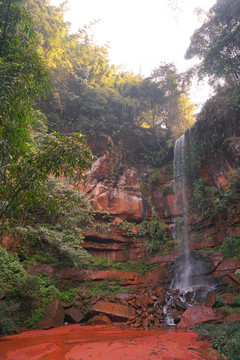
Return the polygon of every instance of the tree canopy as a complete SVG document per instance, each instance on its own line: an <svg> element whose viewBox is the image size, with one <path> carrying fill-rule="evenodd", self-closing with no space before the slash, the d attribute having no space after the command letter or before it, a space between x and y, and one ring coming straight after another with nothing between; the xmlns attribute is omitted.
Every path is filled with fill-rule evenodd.
<svg viewBox="0 0 240 360"><path fill-rule="evenodd" d="M15 226L27 226L32 223L31 216L32 208L39 206L48 193L48 198L55 197L54 192L49 195L49 176L54 174L55 178L62 176L75 180L80 180L85 169L91 165L92 153L86 145L86 140L83 135L63 136L56 132L51 134L47 133L46 116L34 107L39 98L45 96L46 92L51 90L49 74L45 61L39 56L36 45L36 37L34 32L31 28L31 18L23 0L8 0L0 2L1 23L0 28L0 152L0 179L1 183L0 198L0 234L9 231L14 232ZM70 230L77 235L75 227ZM52 213L48 207L48 214Z"/></svg>
<svg viewBox="0 0 240 360"><path fill-rule="evenodd" d="M124 72L119 68L109 64L107 45L100 47L95 45L91 33L91 26L86 26L73 35L69 30L69 23L64 23L64 4L59 7L51 6L48 0L35 1L27 0L29 10L33 19L34 29L36 33L38 51L44 58L50 71L52 82L54 86L53 92L48 96L46 101L39 102L38 106L48 118L49 127L54 130L69 133L76 131L84 132L89 138L96 134L102 133L112 137L113 141L118 142L120 138L126 134L124 127L138 128L142 126L157 127L163 132L167 130L172 138L177 137L193 123L193 108L188 105L182 113L183 98L188 99L187 88L183 84L181 76L171 64L162 65L155 71L155 75L146 78L132 73ZM175 107L175 113L166 114L171 107ZM175 77L175 86L169 79ZM166 95L168 90L172 92L171 96ZM156 71L157 71L160 79L156 80ZM161 75L165 80L160 80ZM188 120L184 120L185 115Z"/></svg>
<svg viewBox="0 0 240 360"><path fill-rule="evenodd" d="M196 30L191 39L190 45L186 53L186 58L189 59L196 57L200 59L201 63L198 72L200 76L207 75L215 79L224 79L226 83L232 83L239 86L240 76L240 4L239 0L218 0L212 8L211 8L206 20L200 28Z"/></svg>

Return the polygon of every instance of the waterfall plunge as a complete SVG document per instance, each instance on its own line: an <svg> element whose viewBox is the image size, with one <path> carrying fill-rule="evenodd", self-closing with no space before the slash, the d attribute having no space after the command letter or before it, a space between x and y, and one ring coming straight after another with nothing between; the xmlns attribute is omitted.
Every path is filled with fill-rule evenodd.
<svg viewBox="0 0 240 360"><path fill-rule="evenodd" d="M175 259L175 272L171 286L172 289L179 289L184 292L192 291L196 292L197 288L205 288L208 292L211 287L209 280L205 277L211 267L211 260L199 254L190 251L189 242L189 189L187 165L187 161L190 155L191 144L190 131L188 131L188 139L185 134L176 140L174 150L174 187L175 195L174 210L175 216L173 236L180 249L181 255Z"/></svg>
<svg viewBox="0 0 240 360"><path fill-rule="evenodd" d="M181 137L176 140L174 150L174 188L175 196L174 209L175 214L179 214L179 216L175 216L174 231L174 238L181 248L183 252L183 258L179 265L177 273L174 279L173 278L172 288L186 290L191 286L190 278L191 274L192 267L190 258L189 243L188 220L188 188L187 184L186 161L186 138L184 133Z"/></svg>
<svg viewBox="0 0 240 360"><path fill-rule="evenodd" d="M189 157L189 148L191 148L191 139L187 139L185 134L176 140L174 150L174 190L175 194L174 211L174 228L173 235L181 253L174 261L174 266L173 277L171 285L165 296L165 306L162 308L165 315L165 323L168 325L175 325L177 321L179 300L182 308L186 308L195 304L200 303L205 301L208 292L214 289L206 275L211 272L212 266L212 261L197 253L191 252L189 246L189 229L188 225L189 219L189 189L187 167L187 160ZM188 134L190 137L190 130Z"/></svg>

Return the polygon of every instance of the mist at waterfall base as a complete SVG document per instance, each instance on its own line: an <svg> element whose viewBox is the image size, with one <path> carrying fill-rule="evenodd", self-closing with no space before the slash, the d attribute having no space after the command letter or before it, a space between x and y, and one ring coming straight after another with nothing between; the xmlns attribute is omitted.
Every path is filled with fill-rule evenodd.
<svg viewBox="0 0 240 360"><path fill-rule="evenodd" d="M185 134L176 140L174 150L174 191L175 195L174 212L174 225L173 236L179 250L180 255L176 257L172 265L171 274L172 281L169 289L166 294L165 300L166 304L164 308L165 318L165 323L169 325L175 325L176 321L180 321L180 315L176 317L176 306L184 311L188 307L199 303L203 303L206 299L207 294L214 289L214 286L206 276L211 273L213 266L212 261L208 258L194 252L190 251L189 240L189 192L187 168L187 162L189 151L191 151L191 144L190 131L188 131L188 142Z"/></svg>

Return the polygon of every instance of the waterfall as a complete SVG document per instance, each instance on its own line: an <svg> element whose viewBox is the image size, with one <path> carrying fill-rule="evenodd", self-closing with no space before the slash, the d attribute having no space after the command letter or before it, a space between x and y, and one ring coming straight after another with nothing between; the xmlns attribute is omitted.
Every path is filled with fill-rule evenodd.
<svg viewBox="0 0 240 360"><path fill-rule="evenodd" d="M190 279L191 273L191 266L189 246L188 216L188 195L187 172L187 166L186 162L187 156L187 150L186 137L184 133L181 137L176 140L174 148L174 190L175 194L174 211L175 215L174 228L174 238L183 253L183 258L179 266L175 279L173 279L172 288L176 288L184 290L188 289L191 285Z"/></svg>
<svg viewBox="0 0 240 360"><path fill-rule="evenodd" d="M189 173L188 168L188 159L190 159L190 150L192 145L191 132L189 129L189 131L176 140L174 150L174 191L175 195L174 210L174 228L173 235L181 254L175 260L175 270L171 285L171 289L178 289L184 292L191 291L196 292L197 288L204 287L208 289L210 285L208 280L205 275L209 270L211 260L197 253L190 251L189 236L189 192L190 186L188 178Z"/></svg>
<svg viewBox="0 0 240 360"><path fill-rule="evenodd" d="M173 263L172 280L170 287L166 293L165 298L165 304L163 308L163 312L165 316L165 323L168 325L175 325L179 320L179 311L188 307L205 301L208 292L214 290L214 284L205 276L212 270L212 260L196 252L190 251L189 240L189 192L190 190L188 177L189 173L188 168L188 160L190 157L190 151L192 143L191 134L190 130L175 141L174 152L174 192L175 196L174 207L174 224L173 237L178 246L180 254L175 259Z"/></svg>

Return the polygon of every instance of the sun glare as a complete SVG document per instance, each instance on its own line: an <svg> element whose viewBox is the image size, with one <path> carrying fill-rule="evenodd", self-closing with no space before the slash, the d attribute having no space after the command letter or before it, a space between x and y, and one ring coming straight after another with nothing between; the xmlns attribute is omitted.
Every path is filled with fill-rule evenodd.
<svg viewBox="0 0 240 360"><path fill-rule="evenodd" d="M121 65L125 71L131 71L147 76L163 62L173 62L177 67L179 71L184 71L194 63L191 61L185 61L184 56L185 52L190 42L190 38L194 31L200 24L200 20L195 10L197 8L201 8L205 11L209 10L216 0L124 0L120 1L104 0L91 0L85 1L73 0L69 0L68 5L68 10L66 14L66 20L71 22L72 28L74 32L95 20L100 20L92 29L94 36L94 42L98 45L102 45L109 44L109 58L111 63L117 66ZM51 4L58 5L63 1L61 0L51 0Z"/></svg>

